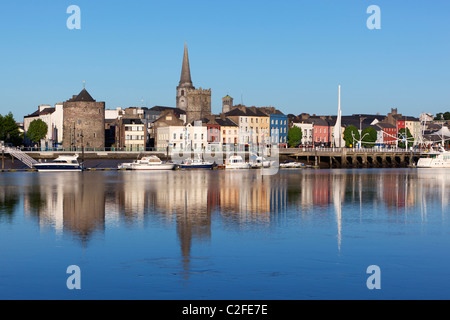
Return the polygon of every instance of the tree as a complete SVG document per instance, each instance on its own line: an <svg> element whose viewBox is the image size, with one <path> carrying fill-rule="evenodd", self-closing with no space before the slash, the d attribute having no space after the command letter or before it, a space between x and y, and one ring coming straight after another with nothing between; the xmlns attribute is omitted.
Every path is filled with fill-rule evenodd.
<svg viewBox="0 0 450 320"><path fill-rule="evenodd" d="M405 133L405 128L403 128L399 130L398 135L398 146L401 148L406 148L406 146L411 147L413 146L414 140L414 139L408 128L406 128L406 132ZM407 140L407 144L406 142Z"/></svg>
<svg viewBox="0 0 450 320"><path fill-rule="evenodd" d="M447 112L443 113L437 113L434 119L435 120L450 120L450 112Z"/></svg>
<svg viewBox="0 0 450 320"><path fill-rule="evenodd" d="M40 143L41 140L44 139L47 134L48 128L47 124L43 121L40 119L36 119L31 122L27 132L27 136L32 142L36 143Z"/></svg>
<svg viewBox="0 0 450 320"><path fill-rule="evenodd" d="M377 131L372 127L368 127L364 129L361 134L362 140L362 145L367 148L371 148L374 147L375 143L377 140Z"/></svg>
<svg viewBox="0 0 450 320"><path fill-rule="evenodd" d="M350 125L344 130L344 134L343 138L345 142L345 146L348 147L352 147L356 144L355 143L359 141L360 137L359 131L358 130L355 126L351 125Z"/></svg>
<svg viewBox="0 0 450 320"><path fill-rule="evenodd" d="M0 140L4 141L6 143L11 143L15 145L19 145L22 141L22 136L19 130L19 127L16 122L12 113L10 112L5 116L0 115Z"/></svg>
<svg viewBox="0 0 450 320"><path fill-rule="evenodd" d="M294 126L290 129L289 130L287 136L289 147L296 147L301 143L302 137L302 131L299 127L295 126Z"/></svg>

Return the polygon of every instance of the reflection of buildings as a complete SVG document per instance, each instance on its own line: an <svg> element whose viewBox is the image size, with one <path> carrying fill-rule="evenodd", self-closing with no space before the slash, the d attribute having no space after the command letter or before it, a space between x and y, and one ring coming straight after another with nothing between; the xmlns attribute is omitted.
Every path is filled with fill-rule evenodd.
<svg viewBox="0 0 450 320"><path fill-rule="evenodd" d="M12 185L1 185L2 192L0 192L0 221L7 221L11 222L14 215L16 206L18 205L20 196L19 193L19 187Z"/></svg>
<svg viewBox="0 0 450 320"><path fill-rule="evenodd" d="M58 231L69 231L85 242L88 240L91 234L100 229L104 229L105 205L105 193L103 180L99 179L90 175L85 175L76 173L58 174L32 176L37 179L31 182L24 194L24 210L26 215L36 216L41 227L52 226Z"/></svg>
<svg viewBox="0 0 450 320"><path fill-rule="evenodd" d="M411 213L422 214L422 218L426 218L427 207L430 203L441 204L443 213L448 204L448 189L450 182L450 174L439 170L402 170L282 170L275 176L262 176L258 170L220 171L121 172L113 173L96 172L57 174L31 174L26 176L23 190L25 212L28 216L36 217L41 227L50 226L61 232L70 232L85 241L94 233L108 226L121 224L131 228L135 225L157 227L166 226L176 231L180 245L183 268L187 275L190 271L191 251L195 241L210 241L213 217L224 229L233 228L246 230L283 228L291 221L312 220L328 226L336 235L339 250L344 242L346 219L354 219L359 207L359 219L374 219L379 212L385 212L393 223L392 214L403 213L402 219ZM0 196L0 218L4 217L5 213L13 211L19 196L18 189L8 185Z"/></svg>

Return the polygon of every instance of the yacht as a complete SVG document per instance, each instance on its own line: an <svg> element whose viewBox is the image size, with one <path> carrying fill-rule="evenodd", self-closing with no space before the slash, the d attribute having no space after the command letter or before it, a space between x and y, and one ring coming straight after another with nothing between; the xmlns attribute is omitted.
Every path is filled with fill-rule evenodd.
<svg viewBox="0 0 450 320"><path fill-rule="evenodd" d="M267 168L271 166L271 161L267 160L264 158L260 156L258 156L250 161L251 167L252 168Z"/></svg>
<svg viewBox="0 0 450 320"><path fill-rule="evenodd" d="M161 161L157 156L144 156L144 157L138 160L136 160L129 165L129 169L134 170L170 170L174 169L175 165L174 163L166 162Z"/></svg>
<svg viewBox="0 0 450 320"><path fill-rule="evenodd" d="M225 165L225 168L228 169L248 169L252 166L247 162L245 162L241 156L231 156L227 161Z"/></svg>
<svg viewBox="0 0 450 320"><path fill-rule="evenodd" d="M282 163L279 164L280 168L301 168L305 166L304 163L302 163L294 161L286 161Z"/></svg>
<svg viewBox="0 0 450 320"><path fill-rule="evenodd" d="M203 160L199 155L199 158L197 159L187 159L185 160L180 164L178 166L179 169L212 169L214 163L207 161Z"/></svg>
<svg viewBox="0 0 450 320"><path fill-rule="evenodd" d="M438 151L430 150L429 152L423 153L421 158L418 161L416 167L419 168L450 168L450 151L446 151L445 149L441 147L442 148Z"/></svg>
<svg viewBox="0 0 450 320"><path fill-rule="evenodd" d="M82 167L77 160L79 155L75 155L62 155L50 162L37 163L32 166L40 172L50 172L59 171L57 172L66 171L82 171Z"/></svg>

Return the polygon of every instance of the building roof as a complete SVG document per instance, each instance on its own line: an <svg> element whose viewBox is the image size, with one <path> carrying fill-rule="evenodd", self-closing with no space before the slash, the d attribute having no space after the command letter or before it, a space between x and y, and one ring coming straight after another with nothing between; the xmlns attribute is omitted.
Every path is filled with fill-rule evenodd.
<svg viewBox="0 0 450 320"><path fill-rule="evenodd" d="M74 98L68 101L75 102L83 101L86 102L96 102L84 87L83 90Z"/></svg>
<svg viewBox="0 0 450 320"><path fill-rule="evenodd" d="M38 110L34 112L33 113L26 116L23 117L25 118L38 117L42 115L51 114L54 112L55 112L55 108L49 107L51 108L46 108L41 111Z"/></svg>
<svg viewBox="0 0 450 320"><path fill-rule="evenodd" d="M162 106L155 106L151 108L148 110L153 111L157 111L162 112L168 110L172 110L176 113L181 114L185 114L187 113L183 110L179 108L170 107Z"/></svg>
<svg viewBox="0 0 450 320"><path fill-rule="evenodd" d="M234 126L238 126L235 122L228 118L216 118L215 121L221 126L230 126L228 127Z"/></svg>
<svg viewBox="0 0 450 320"><path fill-rule="evenodd" d="M378 126L382 128L396 128L396 126L392 125L393 124L380 122L375 125Z"/></svg>

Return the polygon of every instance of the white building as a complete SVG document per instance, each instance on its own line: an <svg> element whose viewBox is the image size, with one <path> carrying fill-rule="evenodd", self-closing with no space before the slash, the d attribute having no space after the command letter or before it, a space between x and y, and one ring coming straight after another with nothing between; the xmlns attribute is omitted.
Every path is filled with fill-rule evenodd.
<svg viewBox="0 0 450 320"><path fill-rule="evenodd" d="M25 137L27 132L32 121L39 119L46 123L48 128L46 137L41 141L41 146L50 147L55 147L63 142L63 103L57 103L53 108L49 105L39 105L38 110L33 113L29 115L24 117L24 121L23 121Z"/></svg>
<svg viewBox="0 0 450 320"><path fill-rule="evenodd" d="M172 126L158 127L156 131L156 148L159 150L166 150L168 146L171 149L175 149L183 151L189 150L201 152L207 145L207 127L202 125L201 120L193 125L189 124L185 126Z"/></svg>
<svg viewBox="0 0 450 320"><path fill-rule="evenodd" d="M307 122L303 122L299 123L293 123L294 126L299 127L302 131L302 137L301 144L305 146L308 145L313 145L313 123Z"/></svg>

